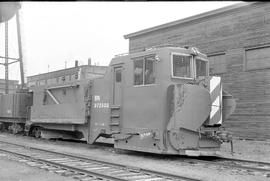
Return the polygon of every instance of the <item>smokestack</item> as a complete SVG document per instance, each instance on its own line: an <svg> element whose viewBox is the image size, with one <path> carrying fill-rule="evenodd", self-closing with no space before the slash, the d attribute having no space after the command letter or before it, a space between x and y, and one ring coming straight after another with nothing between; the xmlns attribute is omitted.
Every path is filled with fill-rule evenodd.
<svg viewBox="0 0 270 181"><path fill-rule="evenodd" d="M88 65L91 65L91 58L88 58Z"/></svg>
<svg viewBox="0 0 270 181"><path fill-rule="evenodd" d="M78 60L75 60L75 67L78 67Z"/></svg>

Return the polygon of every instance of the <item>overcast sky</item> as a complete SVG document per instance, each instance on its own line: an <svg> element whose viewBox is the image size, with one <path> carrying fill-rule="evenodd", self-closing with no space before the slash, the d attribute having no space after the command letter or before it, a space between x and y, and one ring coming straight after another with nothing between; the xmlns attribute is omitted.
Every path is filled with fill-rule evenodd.
<svg viewBox="0 0 270 181"><path fill-rule="evenodd" d="M190 2L186 2L22 2L22 7L20 11L23 47L23 52L26 76L53 71L65 68L65 61L68 68L74 66L74 61L78 59L80 65L87 64L87 59L91 58L93 64L104 65L108 65L110 61L115 55L128 52L128 41L122 36L128 34L162 24L181 19L212 10L241 2L239 1L228 1ZM15 17L9 21L10 34L9 35L9 57L18 57L16 33L15 28ZM19 65L14 64L10 66L10 79L20 79ZM0 55L4 57L4 26L0 23ZM0 68L0 78L4 78L4 69L2 65Z"/></svg>

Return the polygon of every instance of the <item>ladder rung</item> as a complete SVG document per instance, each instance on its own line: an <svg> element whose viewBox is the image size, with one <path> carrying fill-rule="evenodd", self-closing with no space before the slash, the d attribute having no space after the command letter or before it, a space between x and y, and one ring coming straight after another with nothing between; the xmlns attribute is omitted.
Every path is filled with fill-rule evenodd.
<svg viewBox="0 0 270 181"><path fill-rule="evenodd" d="M119 123L111 123L108 125L113 126L117 126L121 124Z"/></svg>
<svg viewBox="0 0 270 181"><path fill-rule="evenodd" d="M112 106L109 108L114 109L120 109L120 106Z"/></svg>

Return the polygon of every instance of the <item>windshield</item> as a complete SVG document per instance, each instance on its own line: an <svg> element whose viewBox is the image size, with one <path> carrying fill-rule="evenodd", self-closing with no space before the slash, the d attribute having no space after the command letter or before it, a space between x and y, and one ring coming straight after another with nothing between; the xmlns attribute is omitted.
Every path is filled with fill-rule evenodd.
<svg viewBox="0 0 270 181"><path fill-rule="evenodd" d="M209 74L208 60L204 58L197 56L193 56L186 54L176 53L172 53L171 60L172 69L171 73L172 77L173 78L190 79L197 78L200 76L208 76Z"/></svg>
<svg viewBox="0 0 270 181"><path fill-rule="evenodd" d="M191 78L191 63L192 57L190 56L181 55L173 54L173 77L187 78Z"/></svg>
<svg viewBox="0 0 270 181"><path fill-rule="evenodd" d="M207 62L206 60L202 60L198 58L196 58L196 77L202 76L206 76L208 75L207 68Z"/></svg>

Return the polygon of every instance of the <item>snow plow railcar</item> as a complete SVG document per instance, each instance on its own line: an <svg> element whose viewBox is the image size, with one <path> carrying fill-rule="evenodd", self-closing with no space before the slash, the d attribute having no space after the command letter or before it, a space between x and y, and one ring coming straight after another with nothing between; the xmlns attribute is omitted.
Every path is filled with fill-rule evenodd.
<svg viewBox="0 0 270 181"><path fill-rule="evenodd" d="M104 76L85 80L80 80L54 85L46 85L30 88L33 102L25 127L25 132L39 137L48 133L52 135L67 135L77 139L85 139L90 144L94 143L99 137L113 138L115 148L162 154L197 155L215 155L224 141L230 141L231 135L221 126L225 120L235 109L235 101L231 95L222 89L221 77L209 76L209 63L206 55L202 54L196 48L162 47L141 52L119 56L113 58Z"/></svg>

